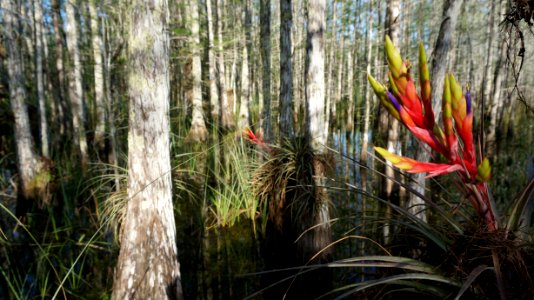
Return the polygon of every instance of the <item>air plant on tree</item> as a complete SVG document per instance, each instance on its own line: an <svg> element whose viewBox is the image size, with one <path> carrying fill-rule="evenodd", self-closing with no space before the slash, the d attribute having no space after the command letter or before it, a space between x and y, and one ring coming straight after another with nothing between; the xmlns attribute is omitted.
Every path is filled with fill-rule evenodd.
<svg viewBox="0 0 534 300"><path fill-rule="evenodd" d="M443 174L457 172L463 184L461 187L478 214L484 221L490 231L495 231L498 227L495 206L488 190L487 183L491 176L491 168L487 158L480 158L477 162L472 131L473 115L469 88L463 93L462 88L452 74L448 74L445 79L442 103L442 115L443 129L436 123L431 101L431 87L424 46L420 45L419 71L420 93L417 93L414 81L410 74L410 68L408 62L403 62L399 52L387 36L385 46L388 64L390 70L389 77L390 84L389 89L377 81L368 73L368 79L381 103L394 118L398 120L420 141L424 143L441 156L444 162L440 163L421 162L408 158L396 155L380 147L374 147L376 151L395 166L410 173L417 173L426 172L431 177Z"/></svg>
<svg viewBox="0 0 534 300"><path fill-rule="evenodd" d="M390 39L386 36L385 47L389 69L389 88L380 83L369 74L368 79L381 103L392 116L400 122L421 142L428 145L439 156L435 158L440 163L422 162L394 154L380 147L374 147L377 152L396 167L411 173L428 173L428 177L455 172L459 177L461 182L459 186L470 201L474 209L484 222L488 232L494 239L490 248L499 291L502 300L506 297L501 266L502 258L506 263L513 262L510 258L500 256L497 249L502 245L508 245L514 240L513 235L520 227L519 216L527 205L527 199L534 189L534 180L531 180L523 192L515 200L506 222L499 220L494 202L488 189L487 184L491 177L491 167L487 158L483 158L481 149L477 158L472 131L473 113L469 87L465 87L465 92L452 74L446 75L442 100L442 128L436 123L430 97L431 93L430 80L425 50L421 43L419 50L419 76L420 92L417 93L414 80L411 76L409 63L402 60L399 51L395 48ZM529 271L523 268L524 273L515 278L529 278ZM516 254L522 257L521 250L516 250ZM474 277L478 276L475 269L472 273Z"/></svg>

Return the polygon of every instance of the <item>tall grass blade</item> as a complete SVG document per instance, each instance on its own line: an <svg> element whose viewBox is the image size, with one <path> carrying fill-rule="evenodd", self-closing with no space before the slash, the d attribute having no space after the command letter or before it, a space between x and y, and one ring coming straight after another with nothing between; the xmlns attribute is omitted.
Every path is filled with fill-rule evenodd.
<svg viewBox="0 0 534 300"><path fill-rule="evenodd" d="M460 298L467 290L478 276L482 273L487 270L491 270L495 269L493 267L489 267L485 265L480 265L471 272L462 286L460 290L454 299L459 300Z"/></svg>
<svg viewBox="0 0 534 300"><path fill-rule="evenodd" d="M534 190L534 177L533 177L514 202L512 211L511 211L506 229L509 231L514 232L519 229L521 216L523 212L528 204L530 197ZM523 224L528 226L531 224Z"/></svg>

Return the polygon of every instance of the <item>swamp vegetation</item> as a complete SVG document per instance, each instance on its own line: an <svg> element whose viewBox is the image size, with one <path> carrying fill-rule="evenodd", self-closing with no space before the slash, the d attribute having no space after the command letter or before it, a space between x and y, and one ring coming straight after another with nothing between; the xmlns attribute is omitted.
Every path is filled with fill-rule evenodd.
<svg viewBox="0 0 534 300"><path fill-rule="evenodd" d="M534 294L534 248L532 215L534 204L534 6L531 1L503 0L460 1L386 0L323 1L257 0L130 1L99 0L77 1L3 0L1 4L0 85L0 299L103 299L120 298L145 299L155 295L140 294L124 280L120 287L117 268L126 255L123 237L129 233L159 252L154 236L140 236L124 224L137 224L143 230L158 227L164 222L142 210L161 199L153 190L171 191L172 209L150 211L162 219L174 215L174 224L161 230L176 240L157 240L177 251L177 259L159 258L171 268L179 263L178 279L165 286L166 298L183 299L489 299L531 299ZM168 153L170 170L163 165L155 178L145 174L143 188L133 189L134 177L161 163L156 157ZM136 284L150 285L151 260ZM143 196L138 214L127 213L135 198ZM161 119L151 113L161 108ZM140 142L141 127L147 140ZM146 129L153 123L161 129Z"/></svg>

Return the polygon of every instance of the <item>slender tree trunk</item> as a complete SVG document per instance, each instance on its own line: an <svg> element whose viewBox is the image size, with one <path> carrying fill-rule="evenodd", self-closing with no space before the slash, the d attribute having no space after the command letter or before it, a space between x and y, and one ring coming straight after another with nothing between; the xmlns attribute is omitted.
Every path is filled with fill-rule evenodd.
<svg viewBox="0 0 534 300"><path fill-rule="evenodd" d="M486 132L485 145L486 155L490 157L496 153L497 143L497 129L499 122L498 117L503 108L503 99L501 99L502 86L504 77L506 72L505 67L507 42L504 36L500 42L498 55L493 77L493 86L487 106L489 109L489 123ZM501 2L501 7L500 16L505 16L507 9L507 2Z"/></svg>
<svg viewBox="0 0 534 300"><path fill-rule="evenodd" d="M345 125L345 131L347 132L348 136L352 137L354 133L354 123L355 115L354 117L355 95L355 75L354 69L357 62L357 55L355 55L354 59L350 50L347 53L346 66L347 70L346 83L348 95L347 96L347 111L346 115L347 117ZM353 47L357 47L354 44Z"/></svg>
<svg viewBox="0 0 534 300"><path fill-rule="evenodd" d="M372 100L371 89L369 88L369 84L365 84L365 108L363 128L362 137L362 147L360 155L360 160L362 164L362 168L361 171L366 172L362 173L362 186L366 186L363 181L366 177L366 173L367 158L369 141L370 119L370 113L372 104ZM367 64L366 68L367 74L371 74L372 47L372 38L373 18L372 14L373 6L373 0L369 1L368 17L368 21L366 42L367 46Z"/></svg>
<svg viewBox="0 0 534 300"><path fill-rule="evenodd" d="M118 153L119 151L118 147L116 129L114 108L116 107L114 99L111 95L111 56L107 49L106 45L110 45L109 40L109 27L103 18L102 26L103 37L103 61L105 62L104 69L105 81L104 79L105 87L105 96L107 107L107 122L109 126L109 144L110 148L108 157L108 161L111 166L113 166L115 180L115 191L120 191L121 187L120 183Z"/></svg>
<svg viewBox="0 0 534 300"><path fill-rule="evenodd" d="M436 117L441 114L441 99L443 91L443 87L446 70L448 63L448 55L450 51L454 32L456 27L458 17L463 0L445 0L443 7L443 15L438 37L436 43L433 54L431 74L431 85L432 87L431 98L434 102L432 107Z"/></svg>
<svg viewBox="0 0 534 300"><path fill-rule="evenodd" d="M296 127L294 128L297 135L301 130L301 126L304 113L303 97L304 77L304 55L305 49L301 46L304 42L305 31L303 18L302 18L300 13L303 9L304 1L293 1L293 16L295 16L292 44L294 56L293 86L294 90L293 98L294 106L293 114Z"/></svg>
<svg viewBox="0 0 534 300"><path fill-rule="evenodd" d="M204 116L202 100L202 86L201 77L202 71L201 67L200 48L199 23L198 5L197 0L189 1L189 15L191 19L189 23L191 27L191 39L190 37L192 51L191 56L192 56L190 77L191 97L190 102L192 105L192 118L191 125L187 139L196 142L204 142L208 137L208 133L204 119Z"/></svg>
<svg viewBox="0 0 534 300"><path fill-rule="evenodd" d="M48 157L50 156L49 150L48 129L47 114L45 98L43 63L43 56L44 52L43 45L43 14L41 1L33 0L34 10L34 17L35 49L35 74L37 86L37 91L39 111L39 124L41 147L41 152L43 156Z"/></svg>
<svg viewBox="0 0 534 300"><path fill-rule="evenodd" d="M169 42L167 25L168 9L166 0L153 0L150 6L140 0L136 0L131 4L129 32L129 66L128 85L130 101L129 110L128 157L128 203L122 230L121 245L113 291L113 299L183 299L179 266L177 258L175 219L173 214L170 154L169 89Z"/></svg>
<svg viewBox="0 0 534 300"><path fill-rule="evenodd" d="M339 123L337 116L337 106L341 101L343 93L343 81L344 83L343 76L344 67L345 51L345 40L344 36L346 23L345 22L346 18L343 18L344 8L344 0L341 4L341 18L340 16L342 26L340 31L339 52L339 59L337 63L337 78L336 76L337 83L335 91L336 91L335 96L333 103L331 107L331 118L333 118L334 122L329 122L337 125L330 129L338 128L337 126Z"/></svg>
<svg viewBox="0 0 534 300"><path fill-rule="evenodd" d="M66 124L65 111L67 107L66 99L65 86L66 88L65 79L64 54L63 50L64 46L62 34L62 25L60 13L60 7L59 0L52 0L51 4L52 8L52 13L54 29L55 49L55 65L56 67L58 84L56 88L58 97L57 114L59 121L59 133L62 137L66 132Z"/></svg>
<svg viewBox="0 0 534 300"><path fill-rule="evenodd" d="M263 131L265 142L273 142L273 134L271 120L271 23L271 6L270 8L271 1L267 0L260 0L260 43L262 62L262 85L263 105L263 109L261 112L261 127Z"/></svg>
<svg viewBox="0 0 534 300"><path fill-rule="evenodd" d="M216 61L214 53L214 38L213 17L211 5L211 0L206 0L206 9L208 44L208 66L209 70L208 74L209 80L209 89L211 109L211 114L212 120L214 124L219 124L220 110L219 99L217 89Z"/></svg>
<svg viewBox="0 0 534 300"><path fill-rule="evenodd" d="M34 150L33 138L31 134L29 117L25 101L26 97L24 73L22 68L21 49L14 35L18 30L18 25L19 21L17 18L18 10L13 0L2 0L0 6L3 12L4 30L4 39L7 52L7 63L9 86L10 103L14 118L14 130L17 155L17 162L21 186L22 195L26 198L33 198L32 181L38 170L38 158Z"/></svg>
<svg viewBox="0 0 534 300"><path fill-rule="evenodd" d="M85 129L85 123L86 119L84 104L82 85L82 69L80 56L79 43L75 14L76 7L73 6L75 5L74 0L66 2L67 24L67 45L70 53L71 61L69 84L69 95L71 106L73 131L74 133L74 141L78 149L81 160L82 171L86 169L89 162L88 150Z"/></svg>
<svg viewBox="0 0 534 300"><path fill-rule="evenodd" d="M225 74L224 51L223 47L222 22L222 18L223 0L216 0L217 6L217 33L218 41L217 45L218 55L218 71L219 93L220 106L221 126L226 129L230 129L234 126L230 108L229 101L227 95Z"/></svg>
<svg viewBox="0 0 534 300"><path fill-rule="evenodd" d="M279 123L280 139L286 138L290 139L294 137L293 118L293 86L292 63L292 55L291 51L292 47L291 33L292 21L292 7L291 0L281 0L280 6L281 4L280 21L281 25L280 34L280 121Z"/></svg>
<svg viewBox="0 0 534 300"><path fill-rule="evenodd" d="M241 79L241 99L239 111L239 122L238 126L241 130L250 127L250 115L251 91L251 75L250 68L252 44L251 29L252 31L251 10L252 9L250 0L245 0L245 17L243 29L243 38L244 42L243 45Z"/></svg>
<svg viewBox="0 0 534 300"><path fill-rule="evenodd" d="M104 67L102 59L103 41L102 43L101 31L99 27L99 17L97 9L97 3L100 7L100 2L96 2L99 0L89 0L90 21L92 34L92 40L91 38L94 61L94 73L95 95L96 113L95 111L96 120L95 133L93 142L100 153L104 153L105 147L106 123L107 117L106 102L109 101L105 98L104 85Z"/></svg>
<svg viewBox="0 0 534 300"><path fill-rule="evenodd" d="M328 137L331 113L331 109L332 87L333 67L335 59L335 51L337 48L336 42L337 28L337 6L336 1L332 1L332 12L331 31L332 37L327 41L329 44L327 61L325 62L327 70L326 69L325 108L325 121L324 134Z"/></svg>

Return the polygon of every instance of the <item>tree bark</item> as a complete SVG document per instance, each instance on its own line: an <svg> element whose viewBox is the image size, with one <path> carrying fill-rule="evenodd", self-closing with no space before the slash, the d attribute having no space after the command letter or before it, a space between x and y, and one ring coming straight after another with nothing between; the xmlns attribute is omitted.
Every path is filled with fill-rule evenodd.
<svg viewBox="0 0 534 300"><path fill-rule="evenodd" d="M486 103L489 108L489 123L486 131L485 146L486 155L491 157L496 153L497 143L497 129L499 122L499 113L503 108L503 101L501 98L502 86L506 71L504 71L505 66L507 42L504 36L500 42L498 55L493 77L493 86L488 103ZM501 1L501 5L500 16L505 16L507 9L507 1Z"/></svg>
<svg viewBox="0 0 534 300"><path fill-rule="evenodd" d="M217 10L217 33L218 41L217 45L218 55L218 73L220 109L221 124L220 124L223 128L228 130L233 128L234 126L229 103L227 95L226 85L223 42L222 27L222 14L223 4L222 0L217 0Z"/></svg>
<svg viewBox="0 0 534 300"><path fill-rule="evenodd" d="M271 120L271 23L271 6L270 8L271 1L267 0L260 0L260 43L262 62L262 85L263 105L263 109L261 112L261 127L263 131L264 139L267 142L273 142L273 134Z"/></svg>
<svg viewBox="0 0 534 300"><path fill-rule="evenodd" d="M444 80L447 66L448 64L448 55L450 51L454 30L455 32L458 17L463 0L444 0L442 21L433 54L431 74L431 84L432 88L431 97L433 101L433 110L436 117L441 115L441 101L437 101L442 98Z"/></svg>
<svg viewBox="0 0 534 300"><path fill-rule="evenodd" d="M365 108L363 128L362 137L362 147L360 155L360 160L363 165L361 169L364 172L362 176L362 180L366 180L367 173L367 169L365 167L367 164L368 147L369 141L370 119L370 112L372 104L372 98L371 90L368 83L364 85L365 93ZM371 74L372 47L372 38L373 18L372 14L373 6L373 1L371 0L369 3L368 16L368 21L366 42L367 46L367 64L366 68L367 74ZM362 186L366 186L366 184L362 182Z"/></svg>
<svg viewBox="0 0 534 300"><path fill-rule="evenodd" d="M190 102L192 105L192 117L191 126L188 135L187 140L198 142L206 141L208 137L208 133L204 119L203 105L202 100L202 85L201 74L202 74L200 53L199 18L198 7L197 0L189 1L189 15L191 19L189 23L191 27L191 37L190 37L192 53L191 54L191 64L190 81L191 85Z"/></svg>
<svg viewBox="0 0 534 300"><path fill-rule="evenodd" d="M281 4L280 21L281 25L280 34L280 121L279 123L280 139L290 139L294 137L293 118L293 85L292 62L292 41L291 37L292 17L292 7L291 0L281 0L280 6Z"/></svg>
<svg viewBox="0 0 534 300"><path fill-rule="evenodd" d="M3 12L4 28L4 37L7 53L7 62L9 86L10 103L14 118L14 130L17 155L17 163L20 179L22 194L25 198L33 198L32 180L38 171L38 158L34 150L34 143L30 128L30 123L27 108L25 101L26 95L24 74L22 69L21 50L14 35L18 30L18 25L19 21L16 16L18 15L18 10L13 0L3 0L0 4Z"/></svg>
<svg viewBox="0 0 534 300"><path fill-rule="evenodd" d="M345 23L346 18L344 18L344 2L342 2L340 12L341 10L341 25L339 45L339 52L340 50L339 59L337 62L337 81L335 97L332 104L331 109L331 118L333 118L334 122L329 122L334 124L336 129L338 124L337 111L337 106L341 101L343 94L343 81L344 83L343 76L344 69L345 49L345 40L344 36L346 24Z"/></svg>
<svg viewBox="0 0 534 300"><path fill-rule="evenodd" d="M96 118L95 134L93 143L100 152L103 153L105 149L106 123L107 117L106 102L109 101L105 98L104 85L104 69L102 52L103 48L103 45L99 23L100 18L97 9L97 0L89 0L90 21L92 34L92 40L91 38L94 61L94 70L95 102L96 110L95 114Z"/></svg>
<svg viewBox="0 0 534 300"><path fill-rule="evenodd" d="M131 5L128 41L129 66L128 87L130 100L129 111L128 156L128 203L121 234L121 245L113 291L113 299L183 299L179 266L177 258L175 219L173 213L170 155L169 88L169 42L167 25L168 15L167 0L154 0L149 5L141 0L135 0Z"/></svg>
<svg viewBox="0 0 534 300"><path fill-rule="evenodd" d="M336 1L332 1L332 9L331 32L332 36L329 41L327 41L329 45L328 50L328 55L326 63L325 62L327 70L326 69L325 107L324 111L325 115L325 126L324 128L325 134L328 138L330 124L332 91L332 82L333 72L332 70L335 63L335 51L337 48L336 42L337 26L337 8Z"/></svg>
<svg viewBox="0 0 534 300"><path fill-rule="evenodd" d="M209 92L210 96L211 112L212 122L215 124L219 124L220 110L219 99L217 89L216 59L214 53L214 38L213 17L211 4L211 0L206 0L206 12L207 24L208 46L208 62Z"/></svg>
<svg viewBox="0 0 534 300"><path fill-rule="evenodd" d="M41 147L41 154L46 157L50 157L49 147L47 113L45 96L44 83L43 58L44 51L43 46L43 14L41 1L33 0L34 10L34 16L35 50L35 75L36 79L39 113L39 124Z"/></svg>
<svg viewBox="0 0 534 300"><path fill-rule="evenodd" d="M243 33L244 44L243 45L241 77L241 99L239 111L239 122L238 126L240 130L250 127L250 107L252 91L251 82L253 82L251 68L252 37L251 33L252 29L252 14L251 16L252 5L250 0L245 0L245 11Z"/></svg>
<svg viewBox="0 0 534 300"><path fill-rule="evenodd" d="M323 251L315 260L324 263L328 261L331 251L325 248L331 243L330 216L328 202L328 194L326 190L325 164L322 158L326 153L327 137L325 133L325 58L324 41L326 0L308 0L307 18L306 77L306 131L307 137L314 154L314 159L311 163L313 167L314 193L309 201L314 201L314 209L313 220L302 220L301 226L306 230L313 228L312 232L306 234L307 241L300 241L303 254L311 256ZM317 277L307 279L310 281L309 285L312 290L321 281L321 274Z"/></svg>
<svg viewBox="0 0 534 300"><path fill-rule="evenodd" d="M64 51L63 53L64 45L62 34L62 28L63 28L60 15L60 7L59 0L52 0L51 4L52 8L52 14L54 30L55 48L55 63L58 83L56 88L58 101L57 110L57 115L59 119L59 133L61 136L65 135L67 124L65 116L65 111L67 107L66 100L67 99L65 89L66 85L65 80Z"/></svg>
<svg viewBox="0 0 534 300"><path fill-rule="evenodd" d="M72 123L74 135L74 141L78 149L78 154L80 155L82 170L86 169L89 162L89 158L85 128L86 117L84 105L82 82L82 70L79 47L79 42L75 14L74 0L66 2L67 24L66 30L67 34L67 46L70 53L71 62L69 84L69 96L71 105L72 119Z"/></svg>

